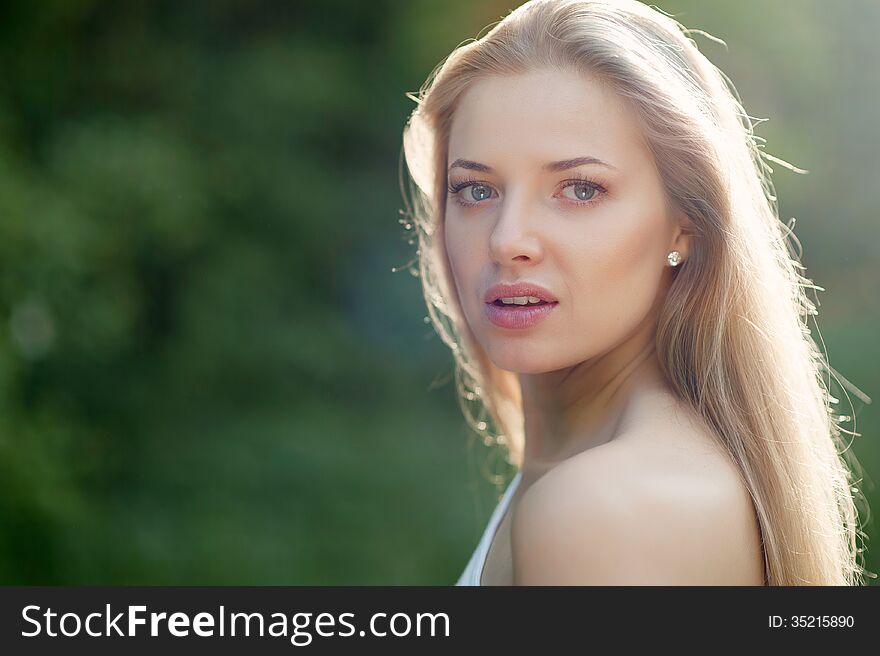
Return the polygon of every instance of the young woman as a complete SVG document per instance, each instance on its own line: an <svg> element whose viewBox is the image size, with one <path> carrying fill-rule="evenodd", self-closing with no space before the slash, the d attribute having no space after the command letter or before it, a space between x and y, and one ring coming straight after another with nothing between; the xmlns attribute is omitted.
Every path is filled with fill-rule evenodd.
<svg viewBox="0 0 880 656"><path fill-rule="evenodd" d="M701 54L680 23L634 0L533 0L515 9L484 36L456 48L428 77L404 132L404 152L415 189L410 214L419 238L419 271L431 320L454 356L462 408L475 430L504 445L518 471L499 503L458 585L718 584L723 585L852 585L862 583L853 457L847 452L822 374L829 368L803 320L817 312L803 290L810 286L780 224L771 182L749 120L731 83Z"/></svg>

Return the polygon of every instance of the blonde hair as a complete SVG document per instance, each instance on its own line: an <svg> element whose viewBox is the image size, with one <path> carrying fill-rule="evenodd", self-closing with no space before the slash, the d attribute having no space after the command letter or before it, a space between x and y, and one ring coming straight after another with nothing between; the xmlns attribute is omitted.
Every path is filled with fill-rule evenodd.
<svg viewBox="0 0 880 656"><path fill-rule="evenodd" d="M407 94L417 103L404 130L403 148L410 179L407 226L418 234L418 271L429 315L437 332L453 353L459 404L469 424L489 443L502 444L512 465L522 466L524 439L521 391L515 374L495 367L467 327L452 279L442 236L446 198L449 131L458 99L473 81L485 76L516 74L544 66L595 74L635 107L671 203L685 212L697 231L688 259L680 265L659 318L656 340L657 355L672 390L706 420L736 464L751 494L761 529L767 585L862 585L859 541L866 538L857 523L855 457L841 436L843 416L835 414L829 384L834 371L812 337L807 321L818 312L805 290L818 288L798 270L805 270L788 240L793 231L780 222L767 159L794 168L764 153L732 82L701 53L681 23L634 0L532 0L511 11L482 37L462 43L433 70L417 95Z"/></svg>

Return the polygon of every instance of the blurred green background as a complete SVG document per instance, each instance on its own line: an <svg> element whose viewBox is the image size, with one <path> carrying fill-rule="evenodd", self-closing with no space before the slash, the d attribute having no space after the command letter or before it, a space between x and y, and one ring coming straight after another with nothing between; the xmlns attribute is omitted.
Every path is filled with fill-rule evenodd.
<svg viewBox="0 0 880 656"><path fill-rule="evenodd" d="M485 0L272 2L261 0L126 2L18 0L0 8L0 313L0 582L7 584L452 584L463 570L510 470L501 453L470 435L454 399L451 356L427 324L418 280L406 271L416 249L399 221L403 205L398 178L402 127L414 104L403 94L417 90L440 58L518 4ZM751 116L771 118L757 129L769 152L811 172L804 177L775 166L781 217L795 216L809 276L822 287L819 323L833 367L873 398L880 389L878 200L880 5L873 0L822 2L667 0L661 7L689 26L726 40L729 49L695 35L702 50L733 79ZM854 399L859 434L853 447L865 469L865 490L872 508L880 505L873 479L880 463L878 407ZM868 541L868 566L876 572L880 558ZM873 517L866 530L877 541Z"/></svg>

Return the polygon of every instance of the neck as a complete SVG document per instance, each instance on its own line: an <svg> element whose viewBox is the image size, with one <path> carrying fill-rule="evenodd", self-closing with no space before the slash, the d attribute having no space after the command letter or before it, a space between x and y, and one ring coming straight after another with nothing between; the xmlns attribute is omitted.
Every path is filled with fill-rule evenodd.
<svg viewBox="0 0 880 656"><path fill-rule="evenodd" d="M523 468L548 469L558 462L579 452L609 441L615 437L628 408L642 394L665 386L656 355L654 321L646 320L625 340L605 353L560 370L538 374L520 374L524 414L525 446Z"/></svg>

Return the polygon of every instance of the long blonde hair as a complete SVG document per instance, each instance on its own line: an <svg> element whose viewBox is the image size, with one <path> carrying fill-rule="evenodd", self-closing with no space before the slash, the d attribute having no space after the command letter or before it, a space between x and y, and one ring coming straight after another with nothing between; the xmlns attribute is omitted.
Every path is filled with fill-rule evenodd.
<svg viewBox="0 0 880 656"><path fill-rule="evenodd" d="M656 339L657 355L672 390L706 420L737 465L750 492L761 527L767 585L862 585L864 534L858 524L856 471L860 466L843 438L840 422L850 419L835 412L829 387L834 371L814 340L807 321L818 312L806 291L819 288L801 274L800 255L789 242L793 228L780 222L767 160L794 167L764 153L732 82L699 51L688 30L672 18L634 0L532 0L516 8L481 37L463 42L433 70L417 95L408 94L417 104L404 129L403 151L410 178L406 225L418 234L417 269L433 326L453 354L459 403L470 426L489 443L503 444L511 464L522 466L524 439L521 391L515 374L495 367L466 325L452 279L443 240L449 131L458 98L474 80L489 75L509 75L547 66L597 74L635 108L671 202L686 213L697 229L691 253L678 270L660 315Z"/></svg>

